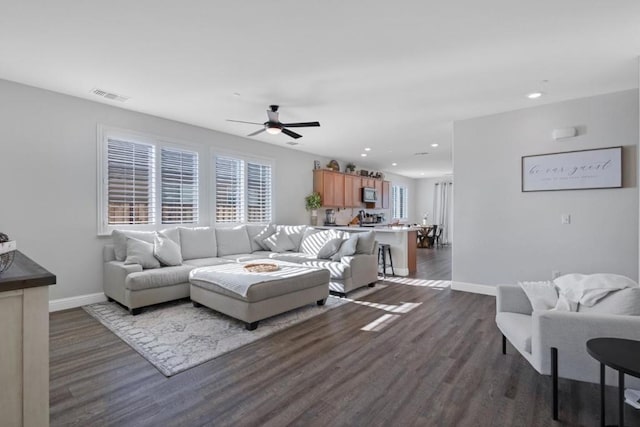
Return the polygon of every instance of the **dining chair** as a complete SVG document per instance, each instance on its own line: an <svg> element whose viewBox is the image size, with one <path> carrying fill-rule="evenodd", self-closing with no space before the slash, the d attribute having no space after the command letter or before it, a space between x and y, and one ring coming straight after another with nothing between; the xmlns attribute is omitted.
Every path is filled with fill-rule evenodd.
<svg viewBox="0 0 640 427"><path fill-rule="evenodd" d="M443 230L443 226L439 226L437 232L437 234L435 234L435 241L436 247L438 247L442 245L441 238L442 238Z"/></svg>

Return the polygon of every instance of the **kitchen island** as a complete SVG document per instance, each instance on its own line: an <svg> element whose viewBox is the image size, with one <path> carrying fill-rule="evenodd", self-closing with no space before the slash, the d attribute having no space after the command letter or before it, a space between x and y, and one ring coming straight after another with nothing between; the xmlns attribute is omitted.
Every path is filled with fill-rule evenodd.
<svg viewBox="0 0 640 427"><path fill-rule="evenodd" d="M345 231L350 233L355 232L364 232L372 230L376 232L376 240L380 243L385 243L390 245L394 266L395 275L402 276L407 276L416 271L416 258L417 232L418 228L403 226L376 226L372 227L348 226L316 226L313 228L322 229L332 229ZM390 275L391 271L389 267L387 271Z"/></svg>

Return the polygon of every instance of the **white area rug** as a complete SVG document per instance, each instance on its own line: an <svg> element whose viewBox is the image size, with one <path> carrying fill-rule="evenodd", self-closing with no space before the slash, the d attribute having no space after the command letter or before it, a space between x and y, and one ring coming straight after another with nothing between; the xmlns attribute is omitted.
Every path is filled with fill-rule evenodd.
<svg viewBox="0 0 640 427"><path fill-rule="evenodd" d="M137 316L131 316L126 309L116 303L105 302L84 306L84 310L132 347L166 376L171 376L215 358L230 351L330 310L372 293L388 286L383 284L378 284L373 288L362 288L352 292L345 298L330 296L324 306L308 305L292 311L260 321L258 329L251 331L246 331L244 323L204 307L195 308L190 302L183 300L150 307Z"/></svg>

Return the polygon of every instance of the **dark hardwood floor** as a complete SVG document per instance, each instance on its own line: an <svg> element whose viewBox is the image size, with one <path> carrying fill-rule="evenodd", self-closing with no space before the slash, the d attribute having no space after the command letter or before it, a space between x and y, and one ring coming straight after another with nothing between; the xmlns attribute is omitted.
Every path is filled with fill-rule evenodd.
<svg viewBox="0 0 640 427"><path fill-rule="evenodd" d="M362 299L392 306L410 302L421 304L407 313L393 313L398 317L376 332L360 330L391 310L352 303L342 306L167 379L143 358L80 308L51 314L51 426L257 426L328 426L500 426L599 425L599 394L597 385L560 380L560 423L552 423L550 415L550 378L538 375L511 346L506 356L501 354L501 337L494 324L495 305L493 297L453 291L444 286L451 275L450 248L419 249L419 272L409 281L389 279L385 288ZM610 389L608 397L610 423L616 419L614 389ZM640 425L638 416L627 409L630 425Z"/></svg>

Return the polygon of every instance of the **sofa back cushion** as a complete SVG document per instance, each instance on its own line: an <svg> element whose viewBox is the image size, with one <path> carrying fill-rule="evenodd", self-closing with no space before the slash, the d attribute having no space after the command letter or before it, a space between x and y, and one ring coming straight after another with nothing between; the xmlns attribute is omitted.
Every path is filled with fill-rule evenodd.
<svg viewBox="0 0 640 427"><path fill-rule="evenodd" d="M246 226L243 225L231 228L216 228L217 256L221 257L222 256L238 254L247 254L252 252L252 248Z"/></svg>
<svg viewBox="0 0 640 427"><path fill-rule="evenodd" d="M210 227L202 227L190 228L180 227L179 230L182 258L185 260L202 258L217 257L216 235L215 230Z"/></svg>
<svg viewBox="0 0 640 427"><path fill-rule="evenodd" d="M156 232L152 231L114 230L112 233L112 238L114 247L115 255L117 261L125 261L127 254L127 238L131 237L146 242L153 244Z"/></svg>
<svg viewBox="0 0 640 427"><path fill-rule="evenodd" d="M259 251L264 250L268 250L268 248L263 242L264 239L274 234L276 230L274 224L247 224L246 227L250 242L251 246L251 252Z"/></svg>
<svg viewBox="0 0 640 427"><path fill-rule="evenodd" d="M294 246L293 251L299 251L300 245L303 238L304 233L308 226L304 225L279 225L276 227L276 231L282 230L290 239Z"/></svg>
<svg viewBox="0 0 640 427"><path fill-rule="evenodd" d="M356 252L358 239L358 235L354 233L347 238L343 240L338 250L335 254L331 256L331 260L336 261L341 261L342 257L354 255Z"/></svg>
<svg viewBox="0 0 640 427"><path fill-rule="evenodd" d="M613 292L612 292L592 306L579 305L578 311L584 313L588 313L620 315L627 315L640 316L640 288L636 287L634 288L628 288Z"/></svg>

